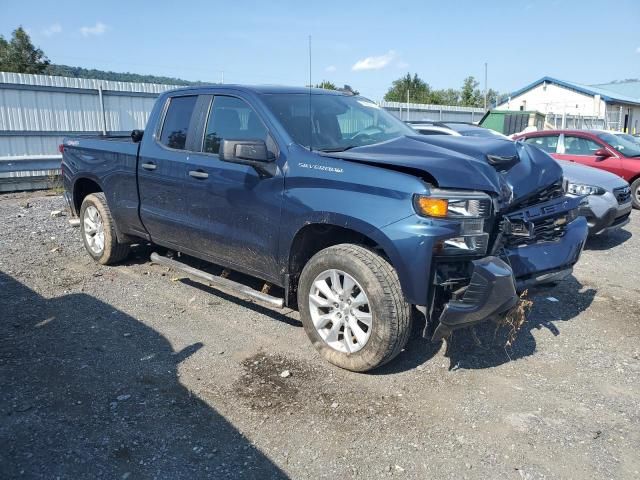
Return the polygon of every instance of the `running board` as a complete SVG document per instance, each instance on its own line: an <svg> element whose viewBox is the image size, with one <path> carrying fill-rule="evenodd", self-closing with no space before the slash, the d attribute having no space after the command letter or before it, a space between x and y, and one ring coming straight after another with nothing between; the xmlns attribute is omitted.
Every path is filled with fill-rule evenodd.
<svg viewBox="0 0 640 480"><path fill-rule="evenodd" d="M214 286L228 290L240 295L280 308L284 307L284 299L275 297L251 288L247 286L220 276L215 276L172 259L159 255L154 251L150 257L151 261L186 273L191 276L205 280Z"/></svg>

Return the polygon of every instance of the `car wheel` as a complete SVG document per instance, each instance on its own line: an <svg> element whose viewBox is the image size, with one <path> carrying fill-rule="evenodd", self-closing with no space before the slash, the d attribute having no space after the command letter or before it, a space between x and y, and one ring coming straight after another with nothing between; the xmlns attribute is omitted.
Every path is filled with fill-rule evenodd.
<svg viewBox="0 0 640 480"><path fill-rule="evenodd" d="M83 200L80 211L80 226L82 238L87 251L92 258L99 263L105 265L112 264L122 260L129 254L129 245L118 242L115 230L115 225L108 207L104 193L95 193L89 195Z"/></svg>
<svg viewBox="0 0 640 480"><path fill-rule="evenodd" d="M633 206L636 209L640 209L640 178L637 178L631 185L631 195Z"/></svg>
<svg viewBox="0 0 640 480"><path fill-rule="evenodd" d="M303 269L298 286L298 301L302 322L306 332L315 347L326 360L344 369L361 372L373 369L389 361L399 354L406 344L411 332L411 306L404 299L396 271L382 256L362 246L350 244L340 244L322 250L312 257Z"/></svg>

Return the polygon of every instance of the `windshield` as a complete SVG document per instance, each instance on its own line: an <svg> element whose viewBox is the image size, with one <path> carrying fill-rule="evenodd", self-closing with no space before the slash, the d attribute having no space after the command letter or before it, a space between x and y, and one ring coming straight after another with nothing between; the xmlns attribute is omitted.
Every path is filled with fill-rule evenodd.
<svg viewBox="0 0 640 480"><path fill-rule="evenodd" d="M615 149L623 155L627 157L640 157L640 145L634 142L607 132L596 133L598 137L605 142Z"/></svg>
<svg viewBox="0 0 640 480"><path fill-rule="evenodd" d="M620 138L624 139L633 143L636 144L640 145L640 138L634 136L629 134L623 133L616 133L615 135Z"/></svg>
<svg viewBox="0 0 640 480"><path fill-rule="evenodd" d="M371 101L359 96L315 94L310 95L306 94L267 94L263 96L264 101L296 143L313 150L332 151L341 151L356 147L374 144L407 135L416 135L415 131ZM309 113L311 107L311 120Z"/></svg>

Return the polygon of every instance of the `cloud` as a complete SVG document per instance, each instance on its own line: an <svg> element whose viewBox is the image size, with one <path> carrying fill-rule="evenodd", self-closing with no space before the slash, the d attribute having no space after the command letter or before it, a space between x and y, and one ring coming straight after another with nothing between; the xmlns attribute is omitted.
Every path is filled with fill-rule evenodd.
<svg viewBox="0 0 640 480"><path fill-rule="evenodd" d="M80 28L80 32L83 36L87 37L93 35L97 35L95 36L101 35L105 33L108 27L101 22L97 22L93 27L84 26Z"/></svg>
<svg viewBox="0 0 640 480"><path fill-rule="evenodd" d="M382 69L389 65L396 57L396 52L393 50L391 50L386 53L379 56L375 56L367 57L363 59L357 61L352 67L352 71L377 70Z"/></svg>
<svg viewBox="0 0 640 480"><path fill-rule="evenodd" d="M325 72L330 72L328 73L335 72L337 69L335 65L334 65L330 65L325 68Z"/></svg>
<svg viewBox="0 0 640 480"><path fill-rule="evenodd" d="M42 34L48 37L62 32L62 27L59 23L55 23L45 28L42 32Z"/></svg>

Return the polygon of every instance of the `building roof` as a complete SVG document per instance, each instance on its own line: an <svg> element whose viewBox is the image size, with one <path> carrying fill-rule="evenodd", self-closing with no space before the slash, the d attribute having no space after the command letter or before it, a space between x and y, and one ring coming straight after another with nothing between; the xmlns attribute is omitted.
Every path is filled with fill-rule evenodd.
<svg viewBox="0 0 640 480"><path fill-rule="evenodd" d="M629 104L640 105L640 93L636 96L630 96L611 90L610 86L619 84L592 85L592 86L557 79L546 76L512 93L509 97L515 97L543 83L554 84L581 93L592 96L599 95L604 101L612 103L625 103Z"/></svg>
<svg viewBox="0 0 640 480"><path fill-rule="evenodd" d="M602 84L596 84L592 87L596 87L622 95L635 98L640 100L640 80L626 80L628 81L613 82Z"/></svg>

